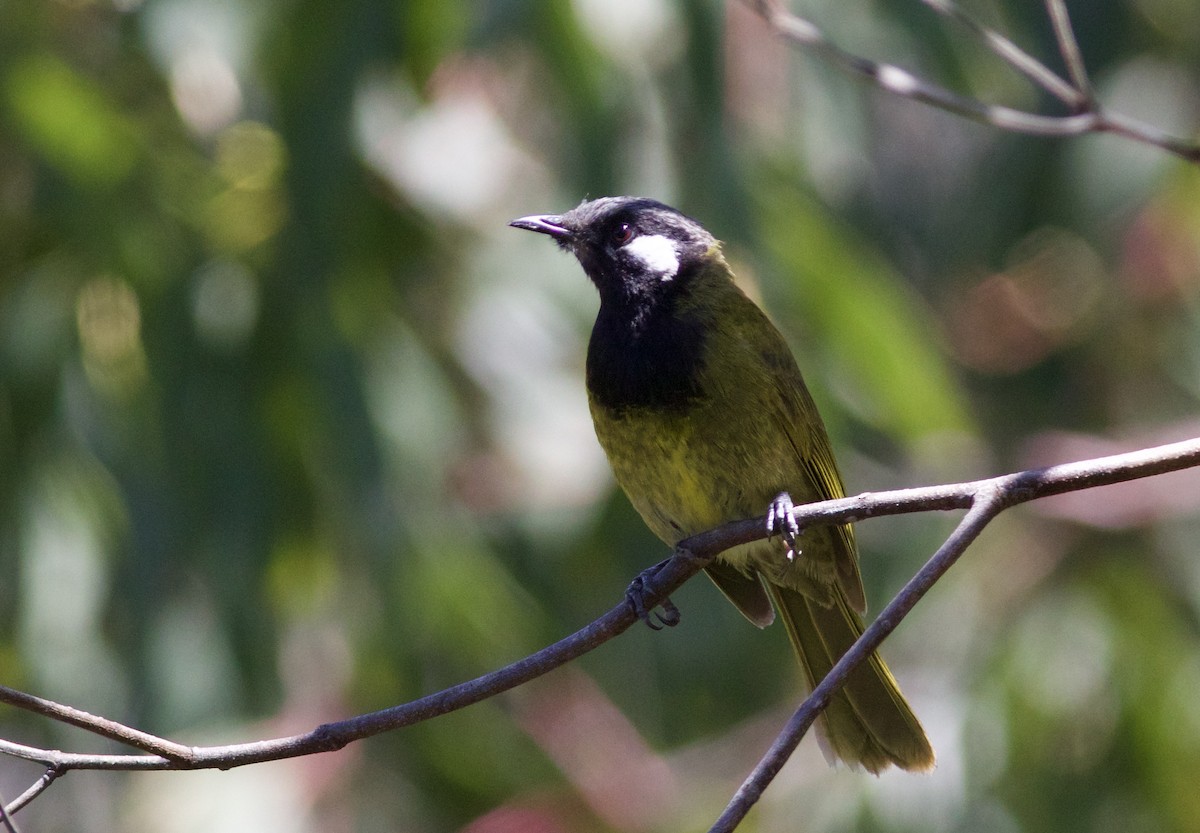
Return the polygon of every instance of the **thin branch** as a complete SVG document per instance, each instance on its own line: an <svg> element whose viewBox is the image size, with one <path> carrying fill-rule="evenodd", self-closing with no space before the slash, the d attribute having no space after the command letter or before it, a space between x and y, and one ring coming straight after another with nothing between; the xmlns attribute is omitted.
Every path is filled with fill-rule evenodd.
<svg viewBox="0 0 1200 833"><path fill-rule="evenodd" d="M0 700L23 709L52 718L60 722L81 728L98 735L168 759L186 760L191 752L189 748L93 714L9 688L0 686Z"/></svg>
<svg viewBox="0 0 1200 833"><path fill-rule="evenodd" d="M958 559L992 519L1006 507L1003 492L989 491L982 494L949 537L924 566L891 601L798 708L759 763L743 783L709 833L728 833L737 827L786 763L816 719L853 671L878 648L925 594Z"/></svg>
<svg viewBox="0 0 1200 833"><path fill-rule="evenodd" d="M436 717L488 698L555 669L618 635L637 621L629 604L624 601L575 634L508 666L446 690L403 705L325 725L303 735L215 747L189 747L151 736L154 745L172 751L173 758L157 754L88 754L42 749L0 740L0 754L41 762L48 767L43 779L13 803L24 806L64 772L74 769L143 770L221 769L339 749L352 741ZM978 481L866 494L796 507L796 517L801 526L841 523L887 515L988 506L994 511L1037 498L1156 475L1200 465L1200 438L1087 461L1031 470ZM643 583L648 603L659 603L722 551L766 536L762 519L744 519L683 540L673 557ZM884 612L817 689L823 702L801 707L817 711L838 687L855 662L869 654L941 574L922 571ZM0 700L59 720L70 714L72 724L110 739L135 738L139 749L146 745L146 733L0 686ZM978 531L965 521L930 563L959 557L965 536ZM761 766L768 774L741 797L743 801L767 786L775 758ZM797 742L805 727L790 728ZM788 734L778 743L795 745ZM967 518L981 517L977 508Z"/></svg>
<svg viewBox="0 0 1200 833"><path fill-rule="evenodd" d="M1154 127L1146 125L1118 114L1105 112L1102 121L1097 130L1122 136L1139 142L1156 146L1184 159L1194 162L1200 162L1200 147L1191 142L1171 135Z"/></svg>
<svg viewBox="0 0 1200 833"><path fill-rule="evenodd" d="M6 816L14 815L45 791L64 771L54 767L49 767L42 776L5 808L0 806L0 811L4 812Z"/></svg>
<svg viewBox="0 0 1200 833"><path fill-rule="evenodd" d="M10 813L7 809L2 795L0 795L0 821L3 825L4 830L8 833L18 833L15 823L11 817Z"/></svg>
<svg viewBox="0 0 1200 833"><path fill-rule="evenodd" d="M1097 109L1095 94L1063 0L1046 0L1046 7L1060 52L1074 86L1081 96L1080 109Z"/></svg>
<svg viewBox="0 0 1200 833"><path fill-rule="evenodd" d="M865 78L886 91L999 129L1039 136L1062 137L1109 133L1154 146L1194 163L1200 163L1200 144L1164 134L1161 130L1125 117L1111 115L1101 110L1088 85L1067 97L1074 112L1064 116L1042 115L1000 105L991 105L953 92L894 65L870 60L844 50L829 40L814 23L787 10L779 0L747 0L777 34L821 58L846 73ZM994 34L954 7L949 0L921 0L936 9L965 22L984 36L990 46L1012 65L1060 98L1066 95L1057 76L1005 39ZM1064 10L1060 6L1061 21L1054 24L1061 49L1079 51ZM1072 65L1075 59L1067 58L1068 66L1074 76L1081 72L1081 64Z"/></svg>
<svg viewBox="0 0 1200 833"><path fill-rule="evenodd" d="M986 104L925 81L907 70L891 64L873 61L843 50L827 38L815 24L786 10L775 0L756 0L755 6L778 34L816 54L847 73L864 77L887 91L978 121L1007 129L1036 135L1057 136L1079 135L1095 130L1098 119L1093 113L1085 113L1063 117L1039 115L1003 106Z"/></svg>
<svg viewBox="0 0 1200 833"><path fill-rule="evenodd" d="M1083 110L1088 100L1070 83L1019 47L1008 38L983 24L948 0L921 0L925 5L965 27L982 40L997 55L1016 70L1060 100L1074 111Z"/></svg>
<svg viewBox="0 0 1200 833"><path fill-rule="evenodd" d="M75 769L132 771L149 770L183 770L194 768L192 760L168 759L153 755L79 753L33 747L0 739L0 754L45 765L63 772ZM197 752L208 748L197 748ZM12 689L3 689L6 693Z"/></svg>
<svg viewBox="0 0 1200 833"><path fill-rule="evenodd" d="M1187 441L1100 459L1027 471L989 480L949 487L948 499L961 496L963 485L972 495L969 512L919 572L899 592L803 702L711 828L710 833L729 833L740 823L790 757L819 714L845 682L849 675L874 652L932 587L959 558L993 518L1008 507L1034 499L1200 465L1200 439Z"/></svg>
<svg viewBox="0 0 1200 833"><path fill-rule="evenodd" d="M624 601L591 624L572 635L506 667L445 690L399 706L316 727L309 733L254 742L210 747L188 747L149 735L117 723L0 685L0 701L63 721L69 713L71 724L111 739L135 738L129 744L144 749L149 742L171 750L172 755L122 755L75 753L35 748L0 739L0 754L36 761L58 769L173 770L208 768L226 768L340 749L352 741L427 720L487 699L562 666L627 630L637 619L629 605ZM670 594L725 548L765 537L761 524L752 521L690 538L687 544L696 548L689 552L680 550L647 583L646 599L656 602Z"/></svg>

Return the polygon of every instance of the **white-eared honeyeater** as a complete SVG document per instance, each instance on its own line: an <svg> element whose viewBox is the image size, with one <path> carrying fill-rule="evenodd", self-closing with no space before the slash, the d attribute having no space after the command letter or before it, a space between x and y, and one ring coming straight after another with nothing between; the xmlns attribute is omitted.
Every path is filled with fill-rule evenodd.
<svg viewBox="0 0 1200 833"><path fill-rule="evenodd" d="M782 533L784 547L772 538L726 551L705 570L721 591L753 623L763 628L780 615L811 689L861 633L865 601L852 528L821 526L799 531L792 516L793 500L801 504L845 495L826 430L785 340L761 310L735 284L719 242L695 221L657 201L628 197L591 200L563 214L531 216L512 221L513 226L549 235L564 249L574 254L599 292L600 305L587 352L586 383L596 434L624 491L652 531L671 547L689 535L768 511L768 526ZM827 754L876 773L891 765L910 770L928 770L935 762L931 746L883 660L875 653L853 673L818 721Z"/></svg>

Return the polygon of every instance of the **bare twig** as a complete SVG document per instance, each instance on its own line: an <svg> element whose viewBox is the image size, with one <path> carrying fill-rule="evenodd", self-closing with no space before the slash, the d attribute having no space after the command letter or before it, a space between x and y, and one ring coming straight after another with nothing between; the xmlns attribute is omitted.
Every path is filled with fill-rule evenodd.
<svg viewBox="0 0 1200 833"><path fill-rule="evenodd" d="M189 747L149 735L124 725L0 685L0 701L59 720L144 750L162 748L170 754L100 754L67 752L32 747L0 739L0 754L42 763L59 773L74 769L149 770L223 769L339 749L353 741L427 720L489 698L542 675L578 657L619 634L638 621L630 606L623 602L576 633L506 667L409 703L321 726L305 734L225 746ZM681 549L646 584L646 599L652 603L667 597L724 548L765 537L760 523L748 521L688 539L689 552Z"/></svg>
<svg viewBox="0 0 1200 833"><path fill-rule="evenodd" d="M1003 35L982 24L949 0L921 0L925 5L965 27L982 40L997 55L1011 66L1074 110L1080 110L1087 102L1079 91L1069 83Z"/></svg>
<svg viewBox="0 0 1200 833"><path fill-rule="evenodd" d="M853 670L874 652L932 586L951 567L994 517L1011 505L1046 496L1077 490L1086 482L1088 488L1200 465L1200 439L1084 462L1027 471L985 481L948 487L956 496L962 497L963 487L971 494L969 511L950 536L924 566L892 600L799 707L754 770L743 783L709 833L727 833L737 826L781 769L814 721Z"/></svg>
<svg viewBox="0 0 1200 833"><path fill-rule="evenodd" d="M739 793L722 821L750 809L814 719L851 670L877 647L995 514L1007 507L1033 499L1166 473L1200 465L1200 438L1138 451L970 482L866 494L796 507L796 520L803 526L848 522L886 515L967 508L971 510L958 528L924 568L892 602L808 698ZM40 762L48 768L40 780L7 808L10 813L26 805L60 775L72 769L142 770L222 769L338 749L355 740L439 716L493 696L565 664L628 629L637 619L624 601L582 630L524 659L476 679L406 704L321 726L303 735L217 747L189 747L154 737L74 709L0 686L0 701L68 722L107 738L122 740L144 751L149 746L171 751L171 758L161 754L87 754L35 748L0 740L0 754ZM684 540L665 566L644 582L647 602L659 603L724 549L764 538L765 527L760 518L734 522Z"/></svg>
<svg viewBox="0 0 1200 833"><path fill-rule="evenodd" d="M0 795L0 821L3 825L4 830L8 833L18 833L15 823L6 807L2 795Z"/></svg>
<svg viewBox="0 0 1200 833"><path fill-rule="evenodd" d="M823 59L844 72L867 79L888 92L1004 130L1040 136L1063 137L1097 133L1111 133L1160 148L1191 162L1200 162L1200 145L1164 134L1161 130L1125 117L1105 113L1093 95L1065 9L1058 0L1047 0L1059 46L1072 78L1071 85L1009 41L971 18L947 0L921 0L936 10L966 24L983 37L989 46L1016 69L1068 104L1074 112L1063 116L1042 115L1004 106L988 104L947 90L895 65L874 61L849 52L832 43L814 23L787 10L780 0L747 0L777 34Z"/></svg>
<svg viewBox="0 0 1200 833"><path fill-rule="evenodd" d="M1005 508L1004 493L990 490L982 493L954 531L920 571L912 578L804 701L790 719L759 763L743 783L709 833L729 833L739 824L782 768L811 726L854 669L874 652L922 597L958 559L991 520Z"/></svg>
<svg viewBox="0 0 1200 833"><path fill-rule="evenodd" d="M1093 88L1063 0L1046 0L1046 7L1060 52L1074 87L1082 97L1081 109L1097 109L1097 104Z"/></svg>
<svg viewBox="0 0 1200 833"><path fill-rule="evenodd" d="M185 761L190 753L189 748L93 714L22 692L0 686L0 700L29 711L49 717L63 723L82 728L92 733L168 759Z"/></svg>
<svg viewBox="0 0 1200 833"><path fill-rule="evenodd" d="M43 772L42 776L5 808L1 808L9 815L17 813L48 788L63 772L57 768L52 767Z"/></svg>

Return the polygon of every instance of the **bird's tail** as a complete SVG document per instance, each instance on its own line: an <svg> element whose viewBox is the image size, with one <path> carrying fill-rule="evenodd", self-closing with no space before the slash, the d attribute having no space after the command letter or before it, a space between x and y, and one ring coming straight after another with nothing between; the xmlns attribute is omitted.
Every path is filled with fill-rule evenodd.
<svg viewBox="0 0 1200 833"><path fill-rule="evenodd" d="M904 770L923 771L931 769L935 762L934 752L919 722L901 693L895 679L878 653L874 653L850 674L843 688L836 693L817 722L818 731L823 730L825 751L853 767L860 766L873 773L878 773L892 764ZM767 587L805 673L810 690L821 681L862 632L862 621L835 584L836 601L824 607L796 590L767 583Z"/></svg>

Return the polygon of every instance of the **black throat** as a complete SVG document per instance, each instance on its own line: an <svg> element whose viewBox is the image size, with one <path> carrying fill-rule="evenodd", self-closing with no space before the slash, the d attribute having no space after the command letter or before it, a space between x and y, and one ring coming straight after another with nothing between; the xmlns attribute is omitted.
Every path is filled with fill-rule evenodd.
<svg viewBox="0 0 1200 833"><path fill-rule="evenodd" d="M594 401L605 409L618 413L631 409L648 409L662 411L683 411L701 395L698 376L704 343L703 328L694 318L680 314L677 308L677 293L667 293L651 299L603 299L590 339L586 370L587 387Z"/></svg>

